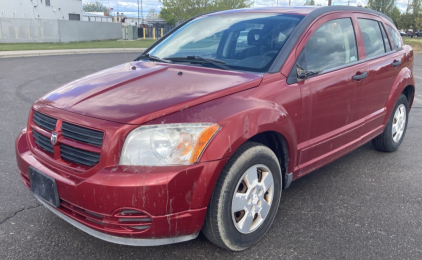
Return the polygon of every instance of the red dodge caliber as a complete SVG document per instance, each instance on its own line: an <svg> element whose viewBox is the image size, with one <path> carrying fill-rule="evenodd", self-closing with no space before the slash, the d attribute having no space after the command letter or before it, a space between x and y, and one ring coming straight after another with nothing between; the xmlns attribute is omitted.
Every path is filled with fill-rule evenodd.
<svg viewBox="0 0 422 260"><path fill-rule="evenodd" d="M16 139L17 162L21 179L42 204L67 222L97 238L124 245L151 246L193 240L201 230L209 240L221 247L232 250L243 250L258 242L270 228L278 209L282 191L294 180L334 160L371 140L376 149L386 152L395 151L403 141L415 90L413 75L413 50L404 44L391 19L378 12L362 8L339 6L326 7L268 8L233 10L200 15L185 22L158 41L132 62L107 69L66 84L36 101L30 112L27 126Z"/></svg>

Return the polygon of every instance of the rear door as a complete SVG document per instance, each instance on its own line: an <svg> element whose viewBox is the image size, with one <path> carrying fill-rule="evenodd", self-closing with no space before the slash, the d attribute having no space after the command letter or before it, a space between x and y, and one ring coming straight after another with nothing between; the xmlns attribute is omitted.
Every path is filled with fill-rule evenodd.
<svg viewBox="0 0 422 260"><path fill-rule="evenodd" d="M364 87L360 89L357 94L363 102L362 107L359 108L360 113L359 117L364 118L364 124L362 128L362 136L369 135L375 131L379 131L382 127L382 123L386 115L386 103L396 78L402 66L402 52L392 48L387 32L386 27L382 19L376 16L358 13L356 16L358 27L357 33L359 34L363 44L359 45L364 48L358 50L364 55L365 70L367 77Z"/></svg>

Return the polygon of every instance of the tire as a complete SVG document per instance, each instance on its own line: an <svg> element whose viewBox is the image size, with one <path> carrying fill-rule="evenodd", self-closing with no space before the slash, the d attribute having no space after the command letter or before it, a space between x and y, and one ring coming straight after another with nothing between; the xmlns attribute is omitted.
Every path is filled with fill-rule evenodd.
<svg viewBox="0 0 422 260"><path fill-rule="evenodd" d="M202 231L205 236L213 243L223 248L235 251L240 251L246 249L255 244L264 236L270 227L274 219L277 212L281 196L282 184L282 176L280 166L276 155L267 147L258 143L252 142L245 142L235 153L227 163L220 174L211 197Z"/></svg>
<svg viewBox="0 0 422 260"><path fill-rule="evenodd" d="M382 134L373 139L372 142L373 146L378 150L384 152L391 152L396 151L402 142L404 138L407 129L408 117L409 104L407 99L405 95L401 94L391 114L388 122ZM393 128L398 129L393 131Z"/></svg>

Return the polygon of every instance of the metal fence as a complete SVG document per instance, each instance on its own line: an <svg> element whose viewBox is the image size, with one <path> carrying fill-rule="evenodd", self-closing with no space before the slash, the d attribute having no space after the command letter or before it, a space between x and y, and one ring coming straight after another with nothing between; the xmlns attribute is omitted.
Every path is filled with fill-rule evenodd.
<svg viewBox="0 0 422 260"><path fill-rule="evenodd" d="M15 43L38 42L61 42L86 41L116 39L122 39L121 24L119 23L106 23L96 22L74 21L61 20L21 19L8 19L2 18L0 21L0 43Z"/></svg>

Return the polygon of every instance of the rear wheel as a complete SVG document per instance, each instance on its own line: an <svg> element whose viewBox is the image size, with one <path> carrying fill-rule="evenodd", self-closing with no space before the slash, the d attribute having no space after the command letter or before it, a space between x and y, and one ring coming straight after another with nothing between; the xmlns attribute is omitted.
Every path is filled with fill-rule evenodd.
<svg viewBox="0 0 422 260"><path fill-rule="evenodd" d="M392 152L398 149L404 138L406 132L408 119L408 112L409 104L407 99L405 95L401 94L390 117L386 127L383 133L372 140L373 145L377 150L385 152Z"/></svg>
<svg viewBox="0 0 422 260"><path fill-rule="evenodd" d="M236 251L244 250L258 242L266 233L274 220L280 201L282 184L281 171L276 155L267 147L258 143L251 142L247 142L239 148L229 161L221 173L215 187L210 201L204 226L202 231L209 240L220 247Z"/></svg>

